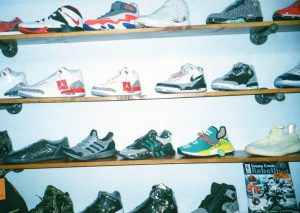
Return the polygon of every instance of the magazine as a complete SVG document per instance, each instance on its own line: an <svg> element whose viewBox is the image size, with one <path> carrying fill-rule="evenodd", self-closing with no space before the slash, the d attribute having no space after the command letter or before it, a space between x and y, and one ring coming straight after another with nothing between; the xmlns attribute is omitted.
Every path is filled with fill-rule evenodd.
<svg viewBox="0 0 300 213"><path fill-rule="evenodd" d="M286 162L268 162L264 163L243 163L244 173L245 175L246 189L248 201L248 213L294 213L299 212L296 198L292 180L288 163Z"/></svg>

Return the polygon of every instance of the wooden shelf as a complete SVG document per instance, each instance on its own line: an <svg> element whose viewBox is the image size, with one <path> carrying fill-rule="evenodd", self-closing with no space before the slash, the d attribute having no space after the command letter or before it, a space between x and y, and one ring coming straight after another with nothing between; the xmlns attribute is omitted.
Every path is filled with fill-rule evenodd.
<svg viewBox="0 0 300 213"><path fill-rule="evenodd" d="M241 23L225 24L194 25L178 27L154 28L143 28L123 30L95 31L81 31L77 32L55 33L33 34L22 34L4 35L0 35L0 40L17 40L19 45L27 44L56 43L81 42L86 42L100 40L115 40L134 39L157 38L179 37L186 36L216 35L237 34L249 34L251 28L258 28L256 29L267 27L275 23L279 26L278 32L283 32L300 31L300 21L274 21Z"/></svg>
<svg viewBox="0 0 300 213"><path fill-rule="evenodd" d="M232 163L255 162L300 162L300 152L279 157L269 157L249 155L243 151L236 151L232 154L228 154L222 158L217 156L213 157L188 157L178 154L174 156L170 157L159 158L140 160L129 160L118 157L108 158L99 160L91 161L77 161L65 160L47 161L35 163L21 164L0 164L0 169L32 169L55 168L85 167L108 166L117 166L140 165L149 165L172 164L184 164L207 163Z"/></svg>
<svg viewBox="0 0 300 213"><path fill-rule="evenodd" d="M28 103L52 103L75 102L90 102L113 101L118 101L141 100L145 100L168 99L191 98L207 97L211 97L234 96L253 95L260 94L264 94L287 93L300 93L300 88L285 88L283 89L264 89L252 90L230 91L214 91L204 92L192 93L170 94L162 94L156 93L147 95L129 96L120 96L98 97L85 97L63 98L14 98L0 99L0 104L7 104Z"/></svg>

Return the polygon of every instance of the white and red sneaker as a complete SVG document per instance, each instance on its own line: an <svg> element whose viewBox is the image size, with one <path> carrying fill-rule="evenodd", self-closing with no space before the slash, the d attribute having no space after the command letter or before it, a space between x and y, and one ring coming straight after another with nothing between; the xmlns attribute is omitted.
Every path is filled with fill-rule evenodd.
<svg viewBox="0 0 300 213"><path fill-rule="evenodd" d="M5 70L0 71L0 98L6 98L9 96L17 96L18 94L18 89L22 86L28 85L27 84L26 77L24 73L22 72L17 72L13 71L9 68L3 69Z"/></svg>
<svg viewBox="0 0 300 213"><path fill-rule="evenodd" d="M25 23L20 23L18 26L18 30L23 33L33 33L35 34L51 32L63 32L78 31L82 31L83 29L83 21L81 13L74 7L69 5L67 5L59 8L52 14L47 18L44 18L38 21Z"/></svg>
<svg viewBox="0 0 300 213"><path fill-rule="evenodd" d="M137 95L141 94L141 87L137 71L132 70L132 71L127 68L128 67L123 67L116 76L106 82L102 84L98 84L92 87L91 94L97 96L104 96L123 95Z"/></svg>
<svg viewBox="0 0 300 213"><path fill-rule="evenodd" d="M76 97L85 96L85 91L84 84L81 71L79 70L71 70L64 68L60 68L59 70L47 78L33 85L25 86L21 87L18 92L18 96L29 98L35 98L56 97Z"/></svg>

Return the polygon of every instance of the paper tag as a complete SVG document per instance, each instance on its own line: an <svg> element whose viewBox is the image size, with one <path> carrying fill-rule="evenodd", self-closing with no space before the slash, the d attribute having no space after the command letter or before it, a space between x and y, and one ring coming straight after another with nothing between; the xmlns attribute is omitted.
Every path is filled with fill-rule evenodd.
<svg viewBox="0 0 300 213"><path fill-rule="evenodd" d="M5 186L5 179L4 178L0 178L0 200L5 200L6 199Z"/></svg>

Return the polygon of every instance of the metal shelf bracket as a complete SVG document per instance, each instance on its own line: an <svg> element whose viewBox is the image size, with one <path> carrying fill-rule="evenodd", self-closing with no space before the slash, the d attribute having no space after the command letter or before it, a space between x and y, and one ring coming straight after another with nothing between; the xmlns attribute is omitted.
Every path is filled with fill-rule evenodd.
<svg viewBox="0 0 300 213"><path fill-rule="evenodd" d="M275 93L271 94L257 94L255 95L255 99L257 102L258 103L264 105L269 104L272 100L276 100L280 102L285 100L285 94L283 93ZM267 89L265 88L260 88L263 89Z"/></svg>
<svg viewBox="0 0 300 213"><path fill-rule="evenodd" d="M252 43L256 45L260 45L264 44L267 40L269 35L278 31L278 25L275 23L274 23L267 27L252 27L250 30L250 39Z"/></svg>
<svg viewBox="0 0 300 213"><path fill-rule="evenodd" d="M22 109L22 104L18 103L16 104L0 104L0 110L7 110L7 112L9 112L11 114L18 114Z"/></svg>
<svg viewBox="0 0 300 213"><path fill-rule="evenodd" d="M13 57L17 54L18 50L17 41L15 40L0 40L0 48L4 56L9 57Z"/></svg>

